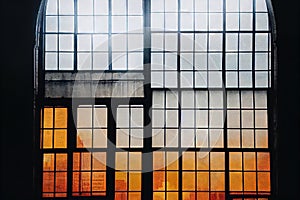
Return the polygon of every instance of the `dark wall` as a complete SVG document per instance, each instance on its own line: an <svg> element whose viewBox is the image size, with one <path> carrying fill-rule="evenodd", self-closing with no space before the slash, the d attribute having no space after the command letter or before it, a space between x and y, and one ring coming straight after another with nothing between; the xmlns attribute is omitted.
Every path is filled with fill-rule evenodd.
<svg viewBox="0 0 300 200"><path fill-rule="evenodd" d="M39 0L1 0L1 31L2 35L1 40L1 116L1 185L0 200L16 200L20 199L25 200L33 200L33 168L32 133L33 129L32 112L33 108L32 104L33 98L33 52L35 21ZM300 127L300 111L299 107L300 101L299 95L300 91L299 87L300 83L300 58L299 7L296 0L273 0L274 8L277 22L278 42L279 80L279 128L280 132L279 139L279 200L297 200L296 196L300 187L299 143Z"/></svg>

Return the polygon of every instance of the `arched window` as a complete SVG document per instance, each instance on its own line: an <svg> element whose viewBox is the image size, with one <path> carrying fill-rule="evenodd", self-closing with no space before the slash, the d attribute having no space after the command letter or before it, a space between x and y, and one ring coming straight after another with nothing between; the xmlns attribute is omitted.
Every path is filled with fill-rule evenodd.
<svg viewBox="0 0 300 200"><path fill-rule="evenodd" d="M273 150L273 140L275 132L273 96L275 88L274 39L275 29L270 0L43 0L41 6L37 28L35 87L36 95L36 133L40 163L36 168L36 180L38 184L38 198L100 199L133 200L141 199L168 200L196 200L254 199L261 200L272 199L276 185L276 175L272 170Z"/></svg>

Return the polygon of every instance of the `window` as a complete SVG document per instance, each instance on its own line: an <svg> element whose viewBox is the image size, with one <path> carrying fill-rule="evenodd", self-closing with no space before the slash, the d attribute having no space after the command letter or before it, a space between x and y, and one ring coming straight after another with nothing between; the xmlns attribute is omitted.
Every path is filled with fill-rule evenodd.
<svg viewBox="0 0 300 200"><path fill-rule="evenodd" d="M38 193L39 198L98 199L133 200L145 199L162 200L199 200L252 199L263 200L272 199L276 188L276 177L272 169L274 154L272 142L276 133L274 129L274 111L272 101L274 97L274 33L271 2L264 0L47 0L42 3L38 47L36 80L37 86L37 113L39 117L37 138L39 142L40 163L37 167L37 182L41 184Z"/></svg>

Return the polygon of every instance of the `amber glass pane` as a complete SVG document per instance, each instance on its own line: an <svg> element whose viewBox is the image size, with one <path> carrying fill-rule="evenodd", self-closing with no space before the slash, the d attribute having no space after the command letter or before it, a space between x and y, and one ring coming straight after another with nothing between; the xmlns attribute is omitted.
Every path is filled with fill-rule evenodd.
<svg viewBox="0 0 300 200"><path fill-rule="evenodd" d="M67 128L67 108L55 108L55 128Z"/></svg>
<svg viewBox="0 0 300 200"><path fill-rule="evenodd" d="M195 173L193 172L182 172L182 190L187 191L191 191L195 190Z"/></svg>
<svg viewBox="0 0 300 200"><path fill-rule="evenodd" d="M197 190L200 191L208 191L209 189L209 172L198 172L197 175Z"/></svg>
<svg viewBox="0 0 300 200"><path fill-rule="evenodd" d="M89 153L81 153L81 170L91 170L91 154Z"/></svg>
<svg viewBox="0 0 300 200"><path fill-rule="evenodd" d="M153 189L154 191L165 190L165 172L155 172L154 170L153 175Z"/></svg>
<svg viewBox="0 0 300 200"><path fill-rule="evenodd" d="M167 190L178 190L178 172L167 172Z"/></svg>
<svg viewBox="0 0 300 200"><path fill-rule="evenodd" d="M153 200L165 200L165 192L154 192L153 195Z"/></svg>
<svg viewBox="0 0 300 200"><path fill-rule="evenodd" d="M129 175L129 191L140 191L141 189L141 173L135 172L130 172Z"/></svg>
<svg viewBox="0 0 300 200"><path fill-rule="evenodd" d="M81 172L81 186L80 191L85 192L90 192L91 188L91 173L89 172Z"/></svg>
<svg viewBox="0 0 300 200"><path fill-rule="evenodd" d="M91 148L92 146L92 130L90 129L78 129L77 132L77 148Z"/></svg>
<svg viewBox="0 0 300 200"><path fill-rule="evenodd" d="M193 152L184 152L182 156L183 164L182 164L183 166L183 170L195 170L195 153Z"/></svg>
<svg viewBox="0 0 300 200"><path fill-rule="evenodd" d="M230 152L229 159L229 169L232 170L242 170L242 153L238 152Z"/></svg>
<svg viewBox="0 0 300 200"><path fill-rule="evenodd" d="M225 200L225 193L223 192L214 192L210 193L210 200Z"/></svg>
<svg viewBox="0 0 300 200"><path fill-rule="evenodd" d="M133 152L134 153L129 153L129 170L141 170L141 153Z"/></svg>
<svg viewBox="0 0 300 200"><path fill-rule="evenodd" d="M43 195L41 196L46 197L54 197L54 194L52 193L43 193Z"/></svg>
<svg viewBox="0 0 300 200"><path fill-rule="evenodd" d="M92 156L93 162L92 166L93 164L93 170L106 170L106 153L104 152L96 152L98 153L93 153Z"/></svg>
<svg viewBox="0 0 300 200"><path fill-rule="evenodd" d="M115 190L118 191L126 191L127 189L127 173L125 172L116 172L115 175L115 180L116 178L115 185Z"/></svg>
<svg viewBox="0 0 300 200"><path fill-rule="evenodd" d="M258 172L258 190L259 192L264 191L269 192L270 190L270 173L268 172Z"/></svg>
<svg viewBox="0 0 300 200"><path fill-rule="evenodd" d="M79 170L80 168L80 153L74 153L73 156L73 170Z"/></svg>
<svg viewBox="0 0 300 200"><path fill-rule="evenodd" d="M224 153L216 152L211 152L210 157L210 162L211 160L210 164L211 170L224 170L225 168L225 162Z"/></svg>
<svg viewBox="0 0 300 200"><path fill-rule="evenodd" d="M56 192L66 192L67 190L67 172L57 172L56 175Z"/></svg>
<svg viewBox="0 0 300 200"><path fill-rule="evenodd" d="M56 171L67 171L67 154L56 154Z"/></svg>
<svg viewBox="0 0 300 200"><path fill-rule="evenodd" d="M230 191L242 191L242 173L240 172L230 172Z"/></svg>
<svg viewBox="0 0 300 200"><path fill-rule="evenodd" d="M211 172L210 175L210 179L211 191L224 191L225 187L224 173L222 172Z"/></svg>
<svg viewBox="0 0 300 200"><path fill-rule="evenodd" d="M106 173L104 172L93 172L92 175L92 190L93 192L100 191L106 191Z"/></svg>
<svg viewBox="0 0 300 200"><path fill-rule="evenodd" d="M254 152L245 152L244 155L244 170L256 170L256 157Z"/></svg>
<svg viewBox="0 0 300 200"><path fill-rule="evenodd" d="M209 152L197 152L197 169L200 170L208 170L209 168Z"/></svg>
<svg viewBox="0 0 300 200"><path fill-rule="evenodd" d="M52 172L44 172L43 175L43 192L54 192L54 173Z"/></svg>
<svg viewBox="0 0 300 200"><path fill-rule="evenodd" d="M115 193L115 200L127 200L127 193L125 192L119 192Z"/></svg>
<svg viewBox="0 0 300 200"><path fill-rule="evenodd" d="M105 129L94 129L93 146L95 148L106 148L107 146L107 130Z"/></svg>
<svg viewBox="0 0 300 200"><path fill-rule="evenodd" d="M72 190L74 192L79 192L79 179L80 173L78 172L73 172L73 176L72 179L73 177Z"/></svg>
<svg viewBox="0 0 300 200"><path fill-rule="evenodd" d="M54 148L67 148L67 130L54 130Z"/></svg>
<svg viewBox="0 0 300 200"><path fill-rule="evenodd" d="M197 195L197 199L200 200L209 200L209 193L207 192L198 192Z"/></svg>
<svg viewBox="0 0 300 200"><path fill-rule="evenodd" d="M178 193L176 192L167 192L167 200L178 200Z"/></svg>
<svg viewBox="0 0 300 200"><path fill-rule="evenodd" d="M270 171L270 153L257 153L257 165L258 169L256 170L261 171Z"/></svg>
<svg viewBox="0 0 300 200"><path fill-rule="evenodd" d="M116 161L115 166L116 164L116 170L127 170L127 153L119 152L117 153L116 154Z"/></svg>
<svg viewBox="0 0 300 200"><path fill-rule="evenodd" d="M141 198L141 193L139 192L129 192L128 200L140 200Z"/></svg>
<svg viewBox="0 0 300 200"><path fill-rule="evenodd" d="M183 200L196 200L196 193L194 192L183 192Z"/></svg>
<svg viewBox="0 0 300 200"><path fill-rule="evenodd" d="M256 191L256 173L254 172L245 172L244 175L244 191Z"/></svg>
<svg viewBox="0 0 300 200"><path fill-rule="evenodd" d="M43 130L43 148L51 148L53 147L52 142L53 144L53 131L51 130Z"/></svg>
<svg viewBox="0 0 300 200"><path fill-rule="evenodd" d="M43 171L54 171L54 154L44 154L43 157Z"/></svg>
<svg viewBox="0 0 300 200"><path fill-rule="evenodd" d="M167 170L178 170L178 158L179 160L178 153L176 152L167 152L167 161L166 159L167 165Z"/></svg>
<svg viewBox="0 0 300 200"><path fill-rule="evenodd" d="M154 152L153 155L153 169L156 170L164 170L165 166L165 156L164 152Z"/></svg>
<svg viewBox="0 0 300 200"><path fill-rule="evenodd" d="M53 108L44 108L44 119L43 128L53 128Z"/></svg>

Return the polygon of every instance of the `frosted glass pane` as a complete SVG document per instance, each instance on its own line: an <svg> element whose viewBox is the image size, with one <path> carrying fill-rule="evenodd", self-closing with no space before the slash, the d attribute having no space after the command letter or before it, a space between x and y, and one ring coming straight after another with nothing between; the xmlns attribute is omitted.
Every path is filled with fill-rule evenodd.
<svg viewBox="0 0 300 200"><path fill-rule="evenodd" d="M195 58L195 70L206 70L207 68L207 53L195 53L194 56L195 56L194 60Z"/></svg>
<svg viewBox="0 0 300 200"><path fill-rule="evenodd" d="M207 128L208 126L208 111L206 110L197 110L196 113L196 127L199 128Z"/></svg>
<svg viewBox="0 0 300 200"><path fill-rule="evenodd" d="M118 108L117 111L117 127L129 127L129 108Z"/></svg>
<svg viewBox="0 0 300 200"><path fill-rule="evenodd" d="M222 51L222 39L223 35L221 34L209 34L209 50L212 51Z"/></svg>
<svg viewBox="0 0 300 200"><path fill-rule="evenodd" d="M219 31L223 30L223 14L209 14L209 30L214 31Z"/></svg>
<svg viewBox="0 0 300 200"><path fill-rule="evenodd" d="M251 13L241 13L240 16L240 30L242 31L246 30L251 31L253 28L253 14Z"/></svg>
<svg viewBox="0 0 300 200"><path fill-rule="evenodd" d="M57 0L48 0L47 3L46 15L57 15Z"/></svg>
<svg viewBox="0 0 300 200"><path fill-rule="evenodd" d="M240 53L239 56L239 69L242 70L251 70L252 68L252 54L248 53Z"/></svg>
<svg viewBox="0 0 300 200"><path fill-rule="evenodd" d="M194 39L194 35L192 34L181 34L181 51L193 51Z"/></svg>
<svg viewBox="0 0 300 200"><path fill-rule="evenodd" d="M62 51L73 51L74 49L74 39L73 35L66 35L68 34L62 35L63 34L59 35L59 50Z"/></svg>
<svg viewBox="0 0 300 200"><path fill-rule="evenodd" d="M240 111L238 110L228 110L227 113L227 124L228 128L240 128Z"/></svg>
<svg viewBox="0 0 300 200"><path fill-rule="evenodd" d="M194 92L192 91L182 91L182 95L180 96L182 96L181 107L184 108L194 108Z"/></svg>
<svg viewBox="0 0 300 200"><path fill-rule="evenodd" d="M152 72L151 75L151 87L159 87L159 88L163 87L163 73L161 72Z"/></svg>
<svg viewBox="0 0 300 200"><path fill-rule="evenodd" d="M178 15L174 13L166 13L165 16L165 29L168 30L173 30L173 31L178 29L178 17L177 17Z"/></svg>
<svg viewBox="0 0 300 200"><path fill-rule="evenodd" d="M181 12L193 12L194 10L194 1L192 0L187 0L183 1L180 1L180 6Z"/></svg>
<svg viewBox="0 0 300 200"><path fill-rule="evenodd" d="M47 34L46 36L45 34L46 46L46 51L57 51L57 35L55 34Z"/></svg>
<svg viewBox="0 0 300 200"><path fill-rule="evenodd" d="M164 19L164 14L162 13L152 13L151 16L151 29L156 30L160 30L161 32L164 28L164 20L161 19Z"/></svg>
<svg viewBox="0 0 300 200"><path fill-rule="evenodd" d="M237 70L238 68L238 63L237 65L238 58L238 54L236 53L227 53L226 56L226 69L229 70Z"/></svg>
<svg viewBox="0 0 300 200"><path fill-rule="evenodd" d="M112 56L112 68L116 70L117 69L122 70L126 70L127 68L127 58L126 54L122 53L113 53Z"/></svg>
<svg viewBox="0 0 300 200"><path fill-rule="evenodd" d="M237 51L238 49L238 34L233 34L229 33L227 34L226 35L226 51Z"/></svg>
<svg viewBox="0 0 300 200"><path fill-rule="evenodd" d="M195 139L194 130L190 129L182 129L181 134L181 146L184 147L193 147L195 146L195 142L194 144Z"/></svg>
<svg viewBox="0 0 300 200"><path fill-rule="evenodd" d="M264 87L268 87L268 72L256 72L255 75L255 86L258 87L262 88Z"/></svg>
<svg viewBox="0 0 300 200"><path fill-rule="evenodd" d="M73 53L60 53L59 56L59 69L62 70L72 70L74 65L73 58Z"/></svg>
<svg viewBox="0 0 300 200"><path fill-rule="evenodd" d="M255 108L265 108L266 110L267 106L267 92L265 91L256 91L255 94Z"/></svg>
<svg viewBox="0 0 300 200"><path fill-rule="evenodd" d="M107 15L108 13L108 0L94 0L94 11L96 15Z"/></svg>
<svg viewBox="0 0 300 200"><path fill-rule="evenodd" d="M257 33L256 35L255 50L258 51L268 51L269 47L268 49L268 34L266 33Z"/></svg>
<svg viewBox="0 0 300 200"><path fill-rule="evenodd" d="M239 85L240 87L244 87L249 88L247 87L252 87L252 72L240 72L239 75Z"/></svg>
<svg viewBox="0 0 300 200"><path fill-rule="evenodd" d="M177 70L177 54L173 53L165 53L165 69L168 70Z"/></svg>
<svg viewBox="0 0 300 200"><path fill-rule="evenodd" d="M253 0L242 0L244 1L240 1L240 12L252 12L253 10Z"/></svg>
<svg viewBox="0 0 300 200"><path fill-rule="evenodd" d="M143 33L143 17L135 16L133 17L129 16L128 19L128 32Z"/></svg>
<svg viewBox="0 0 300 200"><path fill-rule="evenodd" d="M162 53L156 54L157 53L152 53L151 56L151 69L154 70L163 70L163 55Z"/></svg>
<svg viewBox="0 0 300 200"><path fill-rule="evenodd" d="M226 87L238 87L238 73L236 72L227 72L226 75Z"/></svg>
<svg viewBox="0 0 300 200"><path fill-rule="evenodd" d="M193 54L191 53L182 53L180 56L181 65L180 68L182 70L192 70L193 68Z"/></svg>
<svg viewBox="0 0 300 200"><path fill-rule="evenodd" d="M206 88L208 84L207 83L207 72L195 72L195 87L200 88Z"/></svg>
<svg viewBox="0 0 300 200"><path fill-rule="evenodd" d="M153 108L164 108L164 96L165 98L164 92L157 91L153 91L153 104L152 102Z"/></svg>
<svg viewBox="0 0 300 200"><path fill-rule="evenodd" d="M93 17L91 16L78 16L78 32L81 33L92 33L93 31Z"/></svg>
<svg viewBox="0 0 300 200"><path fill-rule="evenodd" d="M195 1L195 12L207 12L208 2L208 0L199 0Z"/></svg>
<svg viewBox="0 0 300 200"><path fill-rule="evenodd" d="M144 1L140 0L128 0L128 15L142 15L143 11L142 2Z"/></svg>
<svg viewBox="0 0 300 200"><path fill-rule="evenodd" d="M92 69L91 62L92 59L91 56L93 54L89 53L78 53L77 57L78 61L78 70L90 70Z"/></svg>
<svg viewBox="0 0 300 200"><path fill-rule="evenodd" d="M252 34L244 34L240 33L239 42L240 47L239 45L240 52L241 51L251 51L252 49Z"/></svg>
<svg viewBox="0 0 300 200"><path fill-rule="evenodd" d="M181 25L180 29L183 31L185 31L190 30L190 31L194 29L194 17L193 13L181 13Z"/></svg>
<svg viewBox="0 0 300 200"><path fill-rule="evenodd" d="M142 70L143 68L143 53L129 53L128 56L128 69L137 70Z"/></svg>
<svg viewBox="0 0 300 200"><path fill-rule="evenodd" d="M266 0L256 0L256 11L261 12L267 12L267 9Z"/></svg>
<svg viewBox="0 0 300 200"><path fill-rule="evenodd" d="M216 110L210 110L209 113L209 126L212 128L222 128L224 127L223 112L224 111Z"/></svg>
<svg viewBox="0 0 300 200"><path fill-rule="evenodd" d="M60 16L59 19L59 31L62 32L74 32L74 17L64 16Z"/></svg>
<svg viewBox="0 0 300 200"><path fill-rule="evenodd" d="M96 51L108 51L108 35L95 35L94 33L93 38L93 50Z"/></svg>
<svg viewBox="0 0 300 200"><path fill-rule="evenodd" d="M165 0L165 12L178 12L178 1L176 0Z"/></svg>
<svg viewBox="0 0 300 200"><path fill-rule="evenodd" d="M222 91L210 91L209 94L209 107L212 108L222 108L224 107L223 102L224 95Z"/></svg>
<svg viewBox="0 0 300 200"><path fill-rule="evenodd" d="M184 127L189 128L193 128L194 126L194 119L195 121L194 115L194 111L192 110L182 110L181 113L181 126Z"/></svg>
<svg viewBox="0 0 300 200"><path fill-rule="evenodd" d="M268 13L257 13L256 16L256 30L260 31L258 30L260 30L264 31L269 30L269 24Z"/></svg>
<svg viewBox="0 0 300 200"><path fill-rule="evenodd" d="M228 31L232 30L230 31L235 30L239 30L239 14L233 13L230 13L226 14L226 30Z"/></svg>
<svg viewBox="0 0 300 200"><path fill-rule="evenodd" d="M143 51L143 39L144 39L142 34L129 34L128 37L128 51Z"/></svg>
<svg viewBox="0 0 300 200"><path fill-rule="evenodd" d="M117 33L126 32L127 20L125 16L112 16L112 32Z"/></svg>
<svg viewBox="0 0 300 200"><path fill-rule="evenodd" d="M159 50L159 51L163 50L164 41L164 37L163 34L154 34L154 32L151 36L151 45L152 51L156 51Z"/></svg>
<svg viewBox="0 0 300 200"><path fill-rule="evenodd" d="M223 10L223 0L211 0L207 1L209 2L209 12L222 12Z"/></svg>
<svg viewBox="0 0 300 200"><path fill-rule="evenodd" d="M169 87L172 88L177 87L177 72L165 72L165 87Z"/></svg>
<svg viewBox="0 0 300 200"><path fill-rule="evenodd" d="M249 109L253 108L253 92L251 91L242 91L241 94L241 105L242 103L241 107L244 108L249 108Z"/></svg>
<svg viewBox="0 0 300 200"><path fill-rule="evenodd" d="M111 1L112 3L112 15L126 15L126 7L127 9L126 2L128 1L120 0L113 0Z"/></svg>
<svg viewBox="0 0 300 200"><path fill-rule="evenodd" d="M200 13L196 13L195 16L195 30L201 31L209 29L208 28L208 15L206 14Z"/></svg>
<svg viewBox="0 0 300 200"><path fill-rule="evenodd" d="M152 113L152 126L155 127L164 127L164 111L162 110L153 110Z"/></svg>
<svg viewBox="0 0 300 200"><path fill-rule="evenodd" d="M131 122L131 127L143 127L143 108L131 108L131 117L130 124Z"/></svg>
<svg viewBox="0 0 300 200"><path fill-rule="evenodd" d="M78 0L77 8L78 10L78 14L81 15L93 15L93 0Z"/></svg>
<svg viewBox="0 0 300 200"><path fill-rule="evenodd" d="M242 128L254 128L254 124L253 113L252 111L247 111L243 110L242 113Z"/></svg>
<svg viewBox="0 0 300 200"><path fill-rule="evenodd" d="M220 53L209 53L208 56L208 69L211 70L222 70L222 54Z"/></svg>
<svg viewBox="0 0 300 200"><path fill-rule="evenodd" d="M227 108L239 108L240 106L239 94L238 92L228 91L227 94Z"/></svg>
<svg viewBox="0 0 300 200"><path fill-rule="evenodd" d="M46 18L46 32L57 32L58 30L58 17L48 16Z"/></svg>
<svg viewBox="0 0 300 200"><path fill-rule="evenodd" d="M174 110L167 110L166 113L166 127L178 127L178 111Z"/></svg>
<svg viewBox="0 0 300 200"><path fill-rule="evenodd" d="M177 92L173 91L166 91L166 108L178 108L178 103L179 103L178 99L178 95Z"/></svg>
<svg viewBox="0 0 300 200"><path fill-rule="evenodd" d="M151 12L164 12L164 1L162 0L151 0Z"/></svg>
<svg viewBox="0 0 300 200"><path fill-rule="evenodd" d="M268 65L269 67L268 60L268 54L266 53L256 53L255 56L255 69L258 70L268 70Z"/></svg>
<svg viewBox="0 0 300 200"><path fill-rule="evenodd" d="M45 56L45 69L48 70L57 70L58 66L57 59L57 53L46 53Z"/></svg>
<svg viewBox="0 0 300 200"><path fill-rule="evenodd" d="M104 16L96 16L94 17L95 21L95 29L94 29L96 33L108 33L108 17Z"/></svg>
<svg viewBox="0 0 300 200"><path fill-rule="evenodd" d="M78 35L77 38L77 50L80 51L91 51L91 35Z"/></svg>
<svg viewBox="0 0 300 200"><path fill-rule="evenodd" d="M218 88L223 86L222 75L222 73L220 72L209 72L209 87L216 87Z"/></svg>
<svg viewBox="0 0 300 200"><path fill-rule="evenodd" d="M239 0L227 0L226 3L226 11L229 12L238 12L239 10Z"/></svg>
<svg viewBox="0 0 300 200"><path fill-rule="evenodd" d="M94 53L93 56L93 69L96 70L107 70L108 68L108 54L106 53Z"/></svg>
<svg viewBox="0 0 300 200"><path fill-rule="evenodd" d="M119 34L111 38L112 42L112 51L126 51L127 49L127 35L123 34Z"/></svg>
<svg viewBox="0 0 300 200"><path fill-rule="evenodd" d="M193 72L182 72L180 73L181 81L181 87L184 88L193 88L194 84L193 83L194 78L193 76Z"/></svg>
<svg viewBox="0 0 300 200"><path fill-rule="evenodd" d="M129 130L127 129L117 129L116 142L116 146L119 147L128 148L129 146Z"/></svg>
<svg viewBox="0 0 300 200"><path fill-rule="evenodd" d="M77 111L77 128L92 127L92 109L90 108L78 108Z"/></svg>
<svg viewBox="0 0 300 200"><path fill-rule="evenodd" d="M64 15L73 15L74 13L74 0L59 0L59 14Z"/></svg>

